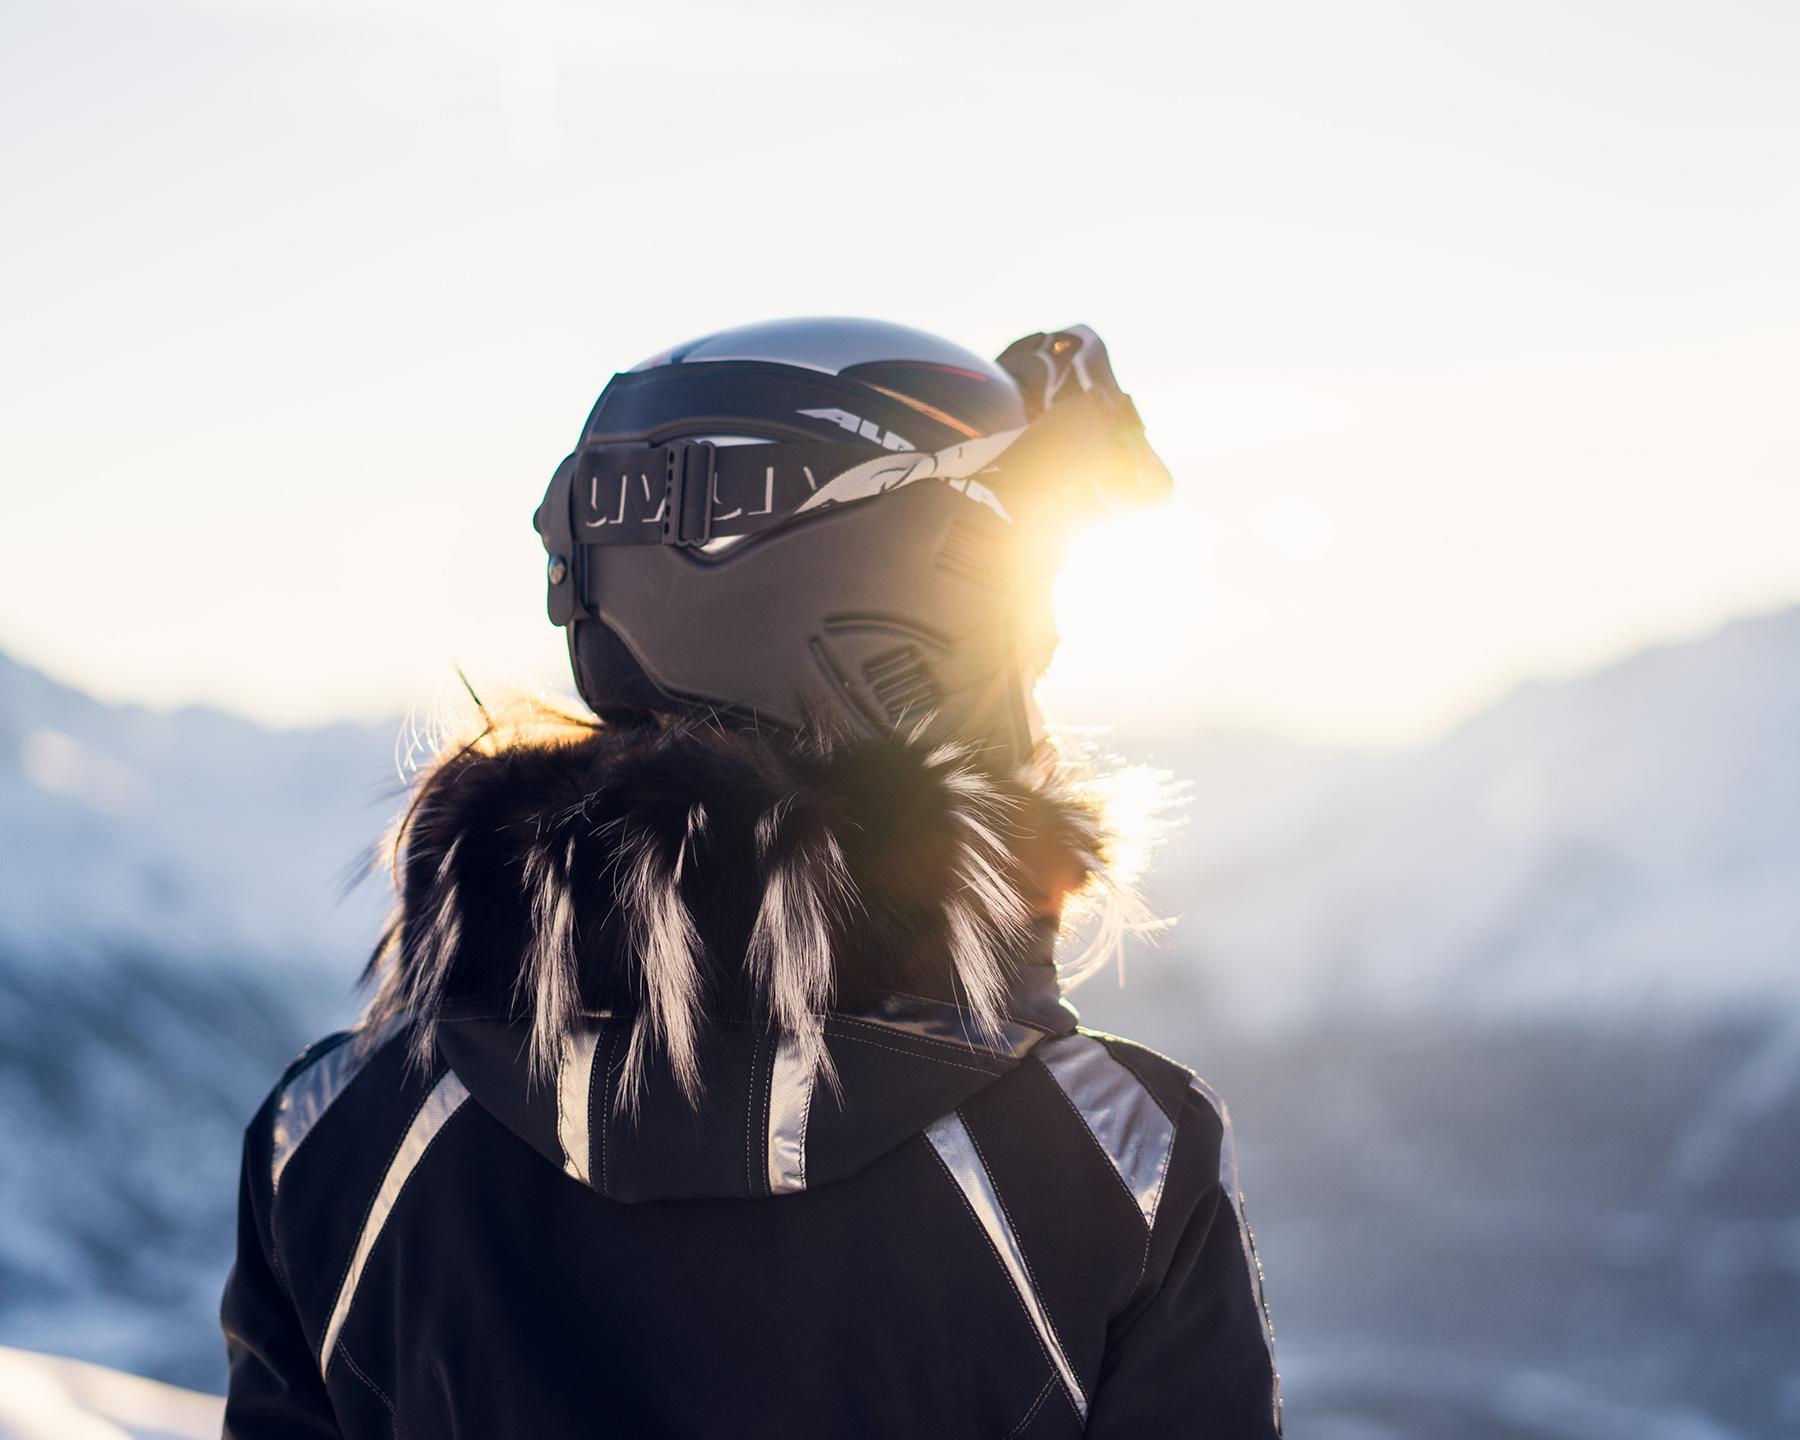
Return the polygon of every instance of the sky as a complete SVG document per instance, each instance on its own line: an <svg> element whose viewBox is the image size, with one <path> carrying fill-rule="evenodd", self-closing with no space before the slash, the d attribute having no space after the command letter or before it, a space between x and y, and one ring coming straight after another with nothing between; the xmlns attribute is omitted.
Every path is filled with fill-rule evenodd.
<svg viewBox="0 0 1800 1440"><path fill-rule="evenodd" d="M608 376L684 337L779 314L864 313L923 326L992 355L1019 334L1081 322L1100 330L1180 488L1167 510L1086 537L1060 591L1063 648L1045 691L1060 718L1174 730L1223 724L1336 745L1402 747L1441 732L1525 678L1574 672L1652 641L1800 600L1800 85L1800 9L1780 3L962 4L465 4L402 0L13 0L0 47L0 179L6 198L0 290L0 648L109 699L222 705L279 725L386 716L444 695L458 665L483 689L563 681L560 635L543 619L542 560L529 515Z"/></svg>

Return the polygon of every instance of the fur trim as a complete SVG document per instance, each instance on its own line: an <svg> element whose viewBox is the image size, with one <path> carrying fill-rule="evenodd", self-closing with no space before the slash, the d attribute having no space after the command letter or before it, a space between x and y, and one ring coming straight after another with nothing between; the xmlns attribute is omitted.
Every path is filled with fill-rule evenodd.
<svg viewBox="0 0 1800 1440"><path fill-rule="evenodd" d="M648 1067L663 1062L690 1100L700 1096L705 1017L715 1014L761 1018L792 1037L827 1084L834 1082L821 1024L840 989L907 990L959 1003L979 1030L996 1030L1016 965L1047 962L1064 896L1107 890L1104 835L1094 802L1074 794L1066 767L1038 763L1034 775L999 773L969 747L901 736L850 742L683 725L619 729L538 710L488 726L474 742L446 749L422 775L389 843L399 902L364 975L375 986L365 1028L410 1014L419 1059L431 1056L437 1021L448 1013L498 1013L530 1022L529 1057L534 1074L548 1081L563 1040L585 1008L635 1012L619 1093L622 1107L635 1108Z"/></svg>

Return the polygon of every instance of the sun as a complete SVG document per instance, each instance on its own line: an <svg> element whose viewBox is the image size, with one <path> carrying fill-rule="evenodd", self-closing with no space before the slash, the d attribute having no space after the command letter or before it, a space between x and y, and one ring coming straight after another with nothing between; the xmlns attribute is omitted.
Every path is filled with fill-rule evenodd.
<svg viewBox="0 0 1800 1440"><path fill-rule="evenodd" d="M1039 687L1040 698L1055 720L1076 724L1111 724L1145 712L1173 715L1187 707L1191 678L1187 661L1199 608L1208 602L1205 577L1193 551L1182 539L1181 516L1172 505L1126 513L1089 524L1072 537L1053 591L1059 643L1054 660Z"/></svg>

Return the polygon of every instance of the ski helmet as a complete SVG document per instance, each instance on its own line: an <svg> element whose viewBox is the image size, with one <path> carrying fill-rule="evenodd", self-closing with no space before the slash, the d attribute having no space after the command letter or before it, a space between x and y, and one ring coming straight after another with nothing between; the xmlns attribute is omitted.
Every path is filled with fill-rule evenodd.
<svg viewBox="0 0 1800 1440"><path fill-rule="evenodd" d="M548 555L549 618L565 630L578 691L601 718L705 713L727 722L875 734L904 726L975 741L1005 760L1022 761L1038 740L1031 690L1055 647L1049 585L1068 524L1104 504L1161 499L1170 484L1096 334L1084 327L1026 336L992 363L944 339L874 319L805 318L748 325L675 346L614 377L598 398L574 451L559 466L534 520Z"/></svg>

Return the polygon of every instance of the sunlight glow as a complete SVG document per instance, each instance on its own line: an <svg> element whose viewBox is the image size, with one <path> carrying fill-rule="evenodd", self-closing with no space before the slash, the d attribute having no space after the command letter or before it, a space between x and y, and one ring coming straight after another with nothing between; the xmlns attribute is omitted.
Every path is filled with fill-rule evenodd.
<svg viewBox="0 0 1800 1440"><path fill-rule="evenodd" d="M1090 40L1091 16L1002 4L955 21L988 56L974 100L930 24L879 29L851 10L823 25L804 7L476 5L466 0L210 0L132 6L131 40L78 5L34 6L1 59L14 210L4 301L0 649L104 699L221 705L279 725L394 715L466 672L482 687L567 683L563 643L546 621L532 509L584 412L614 370L685 336L783 314L860 312L932 329L991 356L1024 332L1080 322L1100 332L1177 483L1172 503L1082 536L1058 593L1064 644L1045 691L1061 718L1180 731L1227 724L1344 745L1404 746L1443 731L1527 677L1567 673L1800 596L1800 508L1792 398L1800 305L1787 135L1800 105L1775 41L1759 44L1677 8L1638 15L1632 55L1567 76L1563 61L1594 38L1576 6L1499 27L1477 10L1381 33L1346 7L1307 6L1305 19L1193 6L1142 7L1125 27L1165 39L1082 71L1082 111L1108 123L1064 127L1054 163L996 164L995 148ZM974 204L982 242L938 244L910 209L927 193ZM691 223L619 225L622 194L695 196ZM67 549L71 496L89 495L108 519ZM755 50L757 104L744 107L742 55ZM1491 128L1532 94L1532 124ZM1705 195L1669 184L1672 159ZM604 161L605 184L566 183Z"/></svg>
<svg viewBox="0 0 1800 1440"><path fill-rule="evenodd" d="M1070 942L1059 965L1067 985L1075 986L1111 966L1120 985L1125 984L1126 938L1155 942L1171 924L1151 909L1142 890L1158 847L1172 826L1174 809L1185 801L1186 789L1168 771L1145 764L1110 766L1096 753L1098 736L1064 728L1059 739L1066 754L1084 756L1070 790L1098 813L1105 837L1104 863L1080 890L1067 899L1062 914L1063 933Z"/></svg>

